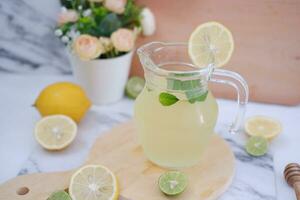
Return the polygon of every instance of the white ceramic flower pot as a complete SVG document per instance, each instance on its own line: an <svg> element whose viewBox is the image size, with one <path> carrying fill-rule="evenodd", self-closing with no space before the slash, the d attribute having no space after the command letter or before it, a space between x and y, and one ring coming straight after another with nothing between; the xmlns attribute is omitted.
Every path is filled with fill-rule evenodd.
<svg viewBox="0 0 300 200"><path fill-rule="evenodd" d="M76 55L70 55L70 59L72 63L74 75L79 85L84 88L87 94L91 100L95 105L107 104L115 102L121 99L123 96L126 83L129 73L132 59L133 51L126 54L115 58L105 59L100 59L88 61L83 61L79 59Z"/></svg>

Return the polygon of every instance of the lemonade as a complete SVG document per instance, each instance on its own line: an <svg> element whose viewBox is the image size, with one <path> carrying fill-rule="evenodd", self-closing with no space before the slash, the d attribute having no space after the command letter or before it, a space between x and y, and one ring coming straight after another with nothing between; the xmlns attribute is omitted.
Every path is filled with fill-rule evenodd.
<svg viewBox="0 0 300 200"><path fill-rule="evenodd" d="M155 82L160 84L161 87L151 87L150 84L146 84L146 86L136 100L135 105L135 116L140 142L148 159L157 164L164 167L175 168L180 168L194 165L199 161L208 142L213 133L213 130L216 123L218 111L217 104L214 98L209 91L204 101L191 103L185 97L182 91L173 94L178 97L178 101L172 105L168 106L162 105L159 100L159 95L165 90L159 89L164 87L164 79L155 79Z"/></svg>
<svg viewBox="0 0 300 200"><path fill-rule="evenodd" d="M228 131L234 133L238 132L242 123L248 98L248 87L246 82L239 74L226 70L218 69L226 64L230 60L234 47L234 42L231 32L222 24L215 22L208 22L197 27L191 35L188 43L177 43L151 42L140 47L137 51L140 61L143 67L146 83L144 88L137 98L135 104L135 120L140 143L148 159L160 166L171 168L181 168L194 165L199 162L204 151L209 144L217 120L218 108L216 101L208 87L208 82L212 82L229 85L236 89L238 96L237 100L238 108L235 118Z"/></svg>

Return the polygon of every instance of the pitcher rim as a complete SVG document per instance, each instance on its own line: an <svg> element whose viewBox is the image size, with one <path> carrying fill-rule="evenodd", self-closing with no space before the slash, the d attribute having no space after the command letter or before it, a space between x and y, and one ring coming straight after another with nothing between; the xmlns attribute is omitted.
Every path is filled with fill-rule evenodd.
<svg viewBox="0 0 300 200"><path fill-rule="evenodd" d="M146 49L149 48L150 50L150 46L156 45L157 44L161 45L161 47L157 47L153 52L158 51L163 48L169 46L184 46L188 47L188 43L184 42L165 42L155 41L144 44L137 49L137 53L141 61L141 57L142 57L146 58L149 63L145 65L146 64L142 63L143 68L145 68L158 75L169 76L173 74L174 75L184 75L187 77L192 77L199 76L205 74L214 69L209 67L212 65L207 65L206 67L200 68L195 65L192 61L188 63L184 62L164 63L167 64L183 64L189 66L193 68L193 70L186 71L174 70L167 70L162 68L158 65L153 62L148 53L147 55Z"/></svg>

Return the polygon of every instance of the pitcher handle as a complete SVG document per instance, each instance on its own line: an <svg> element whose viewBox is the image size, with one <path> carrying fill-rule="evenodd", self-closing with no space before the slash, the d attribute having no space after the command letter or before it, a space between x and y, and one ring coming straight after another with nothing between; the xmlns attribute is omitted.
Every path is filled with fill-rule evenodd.
<svg viewBox="0 0 300 200"><path fill-rule="evenodd" d="M231 86L235 88L237 92L237 98L238 108L237 113L234 120L230 126L229 132L230 131L231 133L235 133L240 129L242 122L243 122L246 109L246 105L248 102L249 91L248 86L245 80L242 76L237 73L231 71L220 69L214 69L212 75L211 73L210 81L222 84L226 84Z"/></svg>

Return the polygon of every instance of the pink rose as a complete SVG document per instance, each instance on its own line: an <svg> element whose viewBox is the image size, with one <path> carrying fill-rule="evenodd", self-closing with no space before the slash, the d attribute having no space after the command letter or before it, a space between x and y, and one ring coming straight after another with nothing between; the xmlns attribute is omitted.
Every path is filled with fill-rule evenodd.
<svg viewBox="0 0 300 200"><path fill-rule="evenodd" d="M125 10L125 5L126 7L127 0L105 0L104 2L104 6L109 10L118 14L122 14Z"/></svg>
<svg viewBox="0 0 300 200"><path fill-rule="evenodd" d="M125 51L125 52L129 51L133 49L135 40L135 36L133 32L134 31L132 31L128 29L122 28L112 33L111 38L113 44L115 48L119 51Z"/></svg>
<svg viewBox="0 0 300 200"><path fill-rule="evenodd" d="M68 10L61 12L58 17L58 24L61 25L62 25L69 22L74 22L78 20L78 13L76 11L72 10Z"/></svg>
<svg viewBox="0 0 300 200"><path fill-rule="evenodd" d="M83 60L89 60L94 59L100 56L104 51L104 49L101 43L98 39L98 38L88 35L83 34L76 38L75 42L74 40L74 45L73 47L76 54Z"/></svg>

